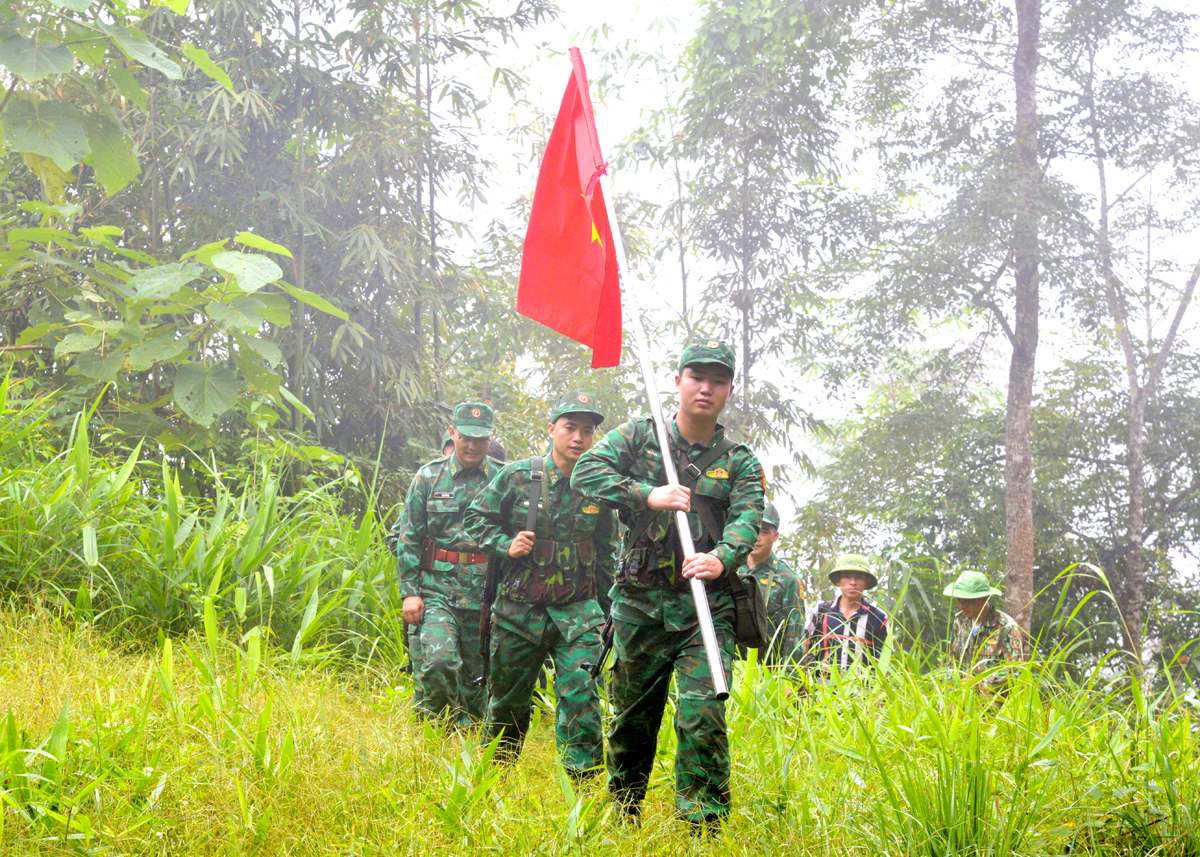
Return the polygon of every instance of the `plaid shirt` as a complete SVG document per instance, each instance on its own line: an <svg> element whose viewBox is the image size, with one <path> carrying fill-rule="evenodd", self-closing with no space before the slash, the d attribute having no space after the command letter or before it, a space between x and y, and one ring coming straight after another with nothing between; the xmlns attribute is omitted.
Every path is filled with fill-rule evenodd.
<svg viewBox="0 0 1200 857"><path fill-rule="evenodd" d="M864 600L856 612L848 618L844 617L840 608L841 594L835 600L822 602L809 614L805 627L805 662L834 662L841 670L846 670L855 662L870 663L879 658L888 634L888 616L882 609Z"/></svg>

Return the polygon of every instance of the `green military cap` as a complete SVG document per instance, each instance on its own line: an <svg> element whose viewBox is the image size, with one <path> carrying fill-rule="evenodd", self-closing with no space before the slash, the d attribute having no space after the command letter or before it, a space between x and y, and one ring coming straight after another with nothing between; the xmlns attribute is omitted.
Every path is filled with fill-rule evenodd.
<svg viewBox="0 0 1200 857"><path fill-rule="evenodd" d="M830 582L835 584L844 572L857 572L865 575L869 580L867 588L874 588L878 583L878 578L871 569L867 558L861 555L851 554L840 555L833 568L828 575Z"/></svg>
<svg viewBox="0 0 1200 857"><path fill-rule="evenodd" d="M735 373L735 359L733 350L727 343L717 340L704 340L687 346L682 353L678 365L679 371L690 365L701 364L713 364L722 366L728 369L731 374Z"/></svg>
<svg viewBox="0 0 1200 857"><path fill-rule="evenodd" d="M949 597L968 599L982 598L993 595L999 596L1003 593L991 585L985 573L973 570L964 570L954 582L945 587L943 594Z"/></svg>
<svg viewBox="0 0 1200 857"><path fill-rule="evenodd" d="M762 525L769 526L779 529L779 515L777 510L771 502L766 502L762 518Z"/></svg>
<svg viewBox="0 0 1200 857"><path fill-rule="evenodd" d="M593 395L582 391L574 390L563 394L550 411L549 420L552 424L560 417L567 414L579 413L594 416L598 426L604 419L604 415L600 412L598 403Z"/></svg>
<svg viewBox="0 0 1200 857"><path fill-rule="evenodd" d="M444 433L442 437L442 441L439 449L444 449L448 443L451 443L453 439L449 430L447 429Z"/></svg>
<svg viewBox="0 0 1200 857"><path fill-rule="evenodd" d="M489 405L479 402L465 402L457 405L454 410L454 417L453 426L463 436L475 438L483 438L488 437L492 434L493 426L493 410Z"/></svg>

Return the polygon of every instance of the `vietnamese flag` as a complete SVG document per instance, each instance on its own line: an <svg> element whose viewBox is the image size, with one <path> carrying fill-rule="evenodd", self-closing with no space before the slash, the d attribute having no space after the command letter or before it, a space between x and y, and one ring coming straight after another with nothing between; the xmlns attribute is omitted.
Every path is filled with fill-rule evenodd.
<svg viewBox="0 0 1200 857"><path fill-rule="evenodd" d="M572 73L543 156L524 244L517 299L517 311L593 349L592 367L612 367L620 362L622 334L620 291L616 252L599 177L606 173L607 164L602 160L584 65L578 48L570 47Z"/></svg>

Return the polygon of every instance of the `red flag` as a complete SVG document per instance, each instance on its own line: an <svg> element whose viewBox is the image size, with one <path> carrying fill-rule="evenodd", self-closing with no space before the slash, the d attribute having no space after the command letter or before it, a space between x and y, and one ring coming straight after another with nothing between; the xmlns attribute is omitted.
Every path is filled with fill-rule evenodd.
<svg viewBox="0 0 1200 857"><path fill-rule="evenodd" d="M615 246L598 177L608 172L600 150L584 66L578 48L569 48L573 69L543 157L523 249L516 310L593 349L592 367L610 367L620 363L622 331L620 293Z"/></svg>

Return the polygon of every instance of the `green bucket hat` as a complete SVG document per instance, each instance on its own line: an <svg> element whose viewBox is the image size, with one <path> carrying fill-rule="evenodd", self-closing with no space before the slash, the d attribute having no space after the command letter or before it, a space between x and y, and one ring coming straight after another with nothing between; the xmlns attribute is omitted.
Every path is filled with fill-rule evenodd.
<svg viewBox="0 0 1200 857"><path fill-rule="evenodd" d="M479 402L466 402L456 405L454 411L453 427L461 434L466 437L477 438L486 438L492 434L493 426L493 410L489 405Z"/></svg>
<svg viewBox="0 0 1200 857"><path fill-rule="evenodd" d="M598 403L595 397L589 393L577 390L573 390L564 394L556 403L550 412L549 420L552 424L563 415L577 413L590 415L596 417L596 426L604 421L604 415L599 409Z"/></svg>
<svg viewBox="0 0 1200 857"><path fill-rule="evenodd" d="M943 594L949 597L968 599L982 598L993 595L1000 596L1002 592L991 585L985 573L973 570L964 570L954 582L945 587Z"/></svg>
<svg viewBox="0 0 1200 857"><path fill-rule="evenodd" d="M735 357L732 349L726 342L715 340L706 340L687 346L681 354L678 366L679 371L690 365L701 364L713 364L722 366L728 369L731 374L735 374Z"/></svg>
<svg viewBox="0 0 1200 857"><path fill-rule="evenodd" d="M762 524L765 526L772 526L778 530L779 526L779 514L773 503L767 502L765 506L762 518Z"/></svg>
<svg viewBox="0 0 1200 857"><path fill-rule="evenodd" d="M868 577L867 589L871 589L878 585L878 578L871 569L867 558L861 555L847 554L839 556L833 568L828 575L830 582L836 585L843 572L856 572L861 573Z"/></svg>

